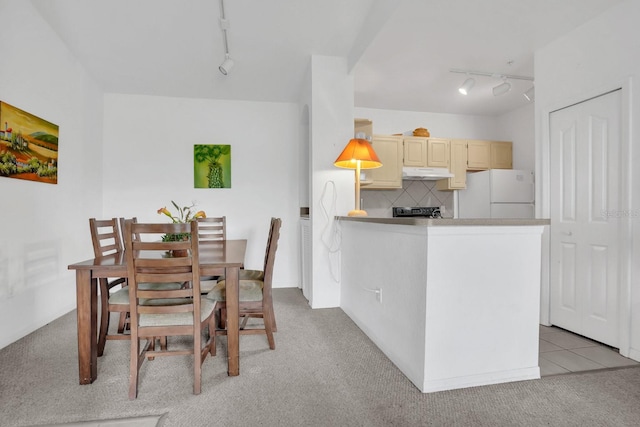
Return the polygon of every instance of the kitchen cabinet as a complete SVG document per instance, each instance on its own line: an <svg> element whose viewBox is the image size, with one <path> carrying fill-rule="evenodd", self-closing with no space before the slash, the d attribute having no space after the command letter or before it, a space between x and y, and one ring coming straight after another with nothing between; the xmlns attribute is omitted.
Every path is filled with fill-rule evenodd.
<svg viewBox="0 0 640 427"><path fill-rule="evenodd" d="M512 142L504 141L491 141L491 169L512 169Z"/></svg>
<svg viewBox="0 0 640 427"><path fill-rule="evenodd" d="M395 189L402 188L403 143L402 136L380 135L373 135L371 145L382 163L382 167L374 169L363 169L364 177L361 181L361 190Z"/></svg>
<svg viewBox="0 0 640 427"><path fill-rule="evenodd" d="M462 189L466 188L467 153L467 141L461 140L451 140L449 143L449 156L450 160L449 169L454 176L450 178L443 179L436 181L436 189L443 191Z"/></svg>
<svg viewBox="0 0 640 427"><path fill-rule="evenodd" d="M475 140L467 140L467 170L486 170L490 169L491 163L491 141Z"/></svg>
<svg viewBox="0 0 640 427"><path fill-rule="evenodd" d="M404 137L403 143L404 145L404 156L403 165L409 167L436 167L449 168L449 140L440 138L414 137Z"/></svg>
<svg viewBox="0 0 640 427"><path fill-rule="evenodd" d="M499 169L512 169L512 142L508 141L467 140L467 170L474 171L478 170Z"/></svg>

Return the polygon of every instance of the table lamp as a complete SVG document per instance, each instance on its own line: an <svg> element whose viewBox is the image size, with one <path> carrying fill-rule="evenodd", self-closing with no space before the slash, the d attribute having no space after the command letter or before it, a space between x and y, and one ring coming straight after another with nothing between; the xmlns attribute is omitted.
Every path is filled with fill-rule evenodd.
<svg viewBox="0 0 640 427"><path fill-rule="evenodd" d="M357 135L355 139L351 139L337 159L335 160L334 165L338 167L350 169L355 169L355 210L349 211L348 216L367 216L367 212L360 209L360 177L361 169L372 169L381 167L382 164L374 150L367 140L358 137L362 135Z"/></svg>

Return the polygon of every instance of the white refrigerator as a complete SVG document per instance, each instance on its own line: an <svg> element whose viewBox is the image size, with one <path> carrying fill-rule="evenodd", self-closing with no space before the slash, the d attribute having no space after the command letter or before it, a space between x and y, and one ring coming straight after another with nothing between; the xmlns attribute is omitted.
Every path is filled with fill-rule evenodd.
<svg viewBox="0 0 640 427"><path fill-rule="evenodd" d="M467 189L458 191L457 208L459 218L534 218L534 175L532 171L523 170L494 169L490 170L472 173L467 173Z"/></svg>

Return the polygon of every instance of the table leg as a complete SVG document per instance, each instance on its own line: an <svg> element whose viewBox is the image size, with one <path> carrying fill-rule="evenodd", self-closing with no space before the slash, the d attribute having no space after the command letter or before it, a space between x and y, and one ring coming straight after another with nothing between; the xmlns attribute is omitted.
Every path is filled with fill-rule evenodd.
<svg viewBox="0 0 640 427"><path fill-rule="evenodd" d="M79 374L79 384L91 384L97 377L97 279L91 279L91 274L89 270L76 270L77 315L78 352Z"/></svg>
<svg viewBox="0 0 640 427"><path fill-rule="evenodd" d="M239 267L227 267L225 273L227 324L228 364L228 376L239 376L239 279Z"/></svg>

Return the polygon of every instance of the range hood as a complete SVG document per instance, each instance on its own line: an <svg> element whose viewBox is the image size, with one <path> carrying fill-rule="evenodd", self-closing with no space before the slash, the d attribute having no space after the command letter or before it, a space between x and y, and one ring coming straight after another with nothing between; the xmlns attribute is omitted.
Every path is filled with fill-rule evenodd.
<svg viewBox="0 0 640 427"><path fill-rule="evenodd" d="M439 168L407 167L403 167L403 180L437 180L446 178L450 178L454 176L447 168Z"/></svg>

